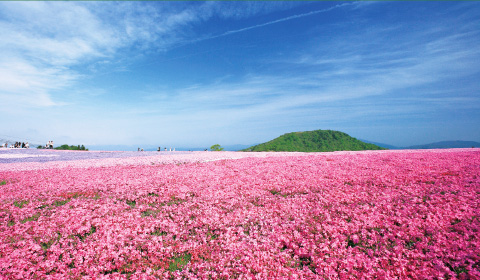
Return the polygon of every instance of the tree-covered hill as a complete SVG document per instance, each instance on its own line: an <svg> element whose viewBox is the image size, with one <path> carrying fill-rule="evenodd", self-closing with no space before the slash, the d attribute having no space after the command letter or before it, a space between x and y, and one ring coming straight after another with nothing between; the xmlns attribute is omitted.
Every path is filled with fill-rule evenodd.
<svg viewBox="0 0 480 280"><path fill-rule="evenodd" d="M380 150L385 149L376 145L363 142L352 137L345 133L331 130L314 130L316 131L296 132L288 133L265 143L259 144L243 150L244 151L253 151L257 152L264 151L281 151L314 152L342 151L375 150Z"/></svg>

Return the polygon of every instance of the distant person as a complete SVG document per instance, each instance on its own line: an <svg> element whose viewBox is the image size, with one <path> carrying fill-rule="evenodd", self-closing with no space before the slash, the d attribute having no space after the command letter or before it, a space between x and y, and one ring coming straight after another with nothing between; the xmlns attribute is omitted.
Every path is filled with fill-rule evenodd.
<svg viewBox="0 0 480 280"><path fill-rule="evenodd" d="M29 143L27 141L25 144L25 148L28 149L29 149Z"/></svg>
<svg viewBox="0 0 480 280"><path fill-rule="evenodd" d="M165 146L164 151L167 151L167 148Z"/></svg>
<svg viewBox="0 0 480 280"><path fill-rule="evenodd" d="M25 148L25 144L26 143L22 142L22 148Z"/></svg>

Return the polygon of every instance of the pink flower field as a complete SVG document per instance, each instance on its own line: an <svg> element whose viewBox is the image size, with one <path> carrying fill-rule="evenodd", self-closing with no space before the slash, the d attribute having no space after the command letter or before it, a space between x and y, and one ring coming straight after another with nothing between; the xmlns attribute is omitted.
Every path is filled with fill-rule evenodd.
<svg viewBox="0 0 480 280"><path fill-rule="evenodd" d="M444 150L336 152L330 153L271 153L203 152L135 157L39 162L8 162L0 164L0 279L311 279L480 279L480 149L451 149Z"/></svg>

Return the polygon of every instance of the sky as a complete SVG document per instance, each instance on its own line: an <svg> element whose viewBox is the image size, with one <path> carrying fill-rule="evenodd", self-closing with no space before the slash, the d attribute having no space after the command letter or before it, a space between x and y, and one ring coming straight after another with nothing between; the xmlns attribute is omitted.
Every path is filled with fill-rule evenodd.
<svg viewBox="0 0 480 280"><path fill-rule="evenodd" d="M399 146L406 146L448 140L480 141L480 2L420 2L414 1L400 2L278 1L134 2L19 2L1 1L0 6L0 138L45 144L50 139L56 144L113 145L127 145L171 147L209 147L213 145L256 144L268 141L288 132L322 129L340 130L356 138Z"/></svg>

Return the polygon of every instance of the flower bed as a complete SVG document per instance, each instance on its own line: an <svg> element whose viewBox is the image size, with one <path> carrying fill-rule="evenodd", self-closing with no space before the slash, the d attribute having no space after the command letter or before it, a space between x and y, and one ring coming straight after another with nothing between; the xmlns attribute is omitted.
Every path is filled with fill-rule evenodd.
<svg viewBox="0 0 480 280"><path fill-rule="evenodd" d="M367 278L390 279L480 279L480 208L480 149L454 149L432 151L381 151L302 154L264 153L223 153L201 152L161 158L161 156L100 159L26 164L37 164L24 169L7 167L21 163L6 163L0 166L0 278L119 278L252 279L284 278L291 279L358 279Z"/></svg>
<svg viewBox="0 0 480 280"><path fill-rule="evenodd" d="M304 153L252 153L230 152L187 152L183 151L169 152L125 152L119 151L115 152L85 151L30 150L11 149L0 150L0 170L18 171L43 169L101 167L127 165L172 164L215 161L225 159L236 159L249 157L292 156L298 156L307 155Z"/></svg>
<svg viewBox="0 0 480 280"><path fill-rule="evenodd" d="M154 156L163 155L173 155L186 154L190 152L170 152L164 151L160 152L152 151L144 151L140 152L130 151L93 151L69 150L59 150L37 149L0 149L0 163L15 163L38 162L63 161L68 161L89 160L93 159L97 160L102 159L114 159L136 157Z"/></svg>

